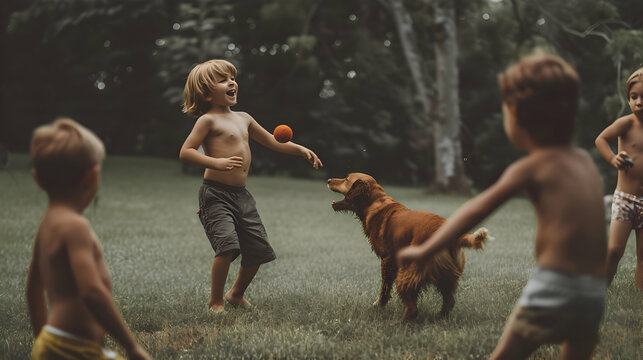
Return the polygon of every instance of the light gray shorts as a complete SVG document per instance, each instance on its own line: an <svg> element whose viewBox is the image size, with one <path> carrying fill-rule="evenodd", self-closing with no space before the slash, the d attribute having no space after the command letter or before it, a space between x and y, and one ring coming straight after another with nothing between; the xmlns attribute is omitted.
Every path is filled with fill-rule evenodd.
<svg viewBox="0 0 643 360"><path fill-rule="evenodd" d="M541 267L537 267L524 289L522 294L506 325L508 329L535 343L556 343L569 340L595 339L598 335L599 327L605 308L606 279L586 274L569 274L554 270Z"/></svg>

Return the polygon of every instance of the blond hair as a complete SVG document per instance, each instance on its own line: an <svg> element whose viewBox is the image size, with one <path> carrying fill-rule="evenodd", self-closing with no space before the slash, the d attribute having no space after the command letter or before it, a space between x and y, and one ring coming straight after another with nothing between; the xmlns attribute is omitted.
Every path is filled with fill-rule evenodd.
<svg viewBox="0 0 643 360"><path fill-rule="evenodd" d="M635 83L642 81L643 73L643 67L641 68L640 68L630 75L626 82L626 93L628 97L631 89Z"/></svg>
<svg viewBox="0 0 643 360"><path fill-rule="evenodd" d="M196 65L189 73L185 86L183 96L183 112L195 117L198 117L206 113L210 110L211 105L205 98L211 95L211 90L219 81L228 77L236 77L237 70L230 62L223 60L219 60L215 59Z"/></svg>
<svg viewBox="0 0 643 360"><path fill-rule="evenodd" d="M573 68L560 57L539 50L521 59L499 76L499 84L502 101L516 108L517 123L527 131L534 141L541 145L561 145L568 144L572 141L577 110L580 82L579 76Z"/></svg>
<svg viewBox="0 0 643 360"><path fill-rule="evenodd" d="M67 118L58 118L53 123L41 126L35 129L31 142L30 149L33 167L36 172L40 185L49 193L61 193L74 189L83 173L95 165L100 164L105 156L105 150L102 141L88 129L71 119Z"/></svg>

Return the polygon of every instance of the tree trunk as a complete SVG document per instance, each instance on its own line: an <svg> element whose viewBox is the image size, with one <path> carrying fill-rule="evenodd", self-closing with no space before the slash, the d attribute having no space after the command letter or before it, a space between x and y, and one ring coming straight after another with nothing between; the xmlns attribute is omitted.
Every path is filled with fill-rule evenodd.
<svg viewBox="0 0 643 360"><path fill-rule="evenodd" d="M392 13L407 64L411 73L415 88L417 92L417 99L421 104L424 115L422 118L426 119L427 127L430 121L429 116L431 112L429 79L427 75L423 73L422 68L423 59L418 47L413 25L412 18L404 6L402 0L389 0L389 7Z"/></svg>
<svg viewBox="0 0 643 360"><path fill-rule="evenodd" d="M434 28L434 48L436 59L437 105L436 117L433 121L433 127L435 168L434 189L440 192L469 192L466 180L460 140L460 133L461 121L459 105L458 78L458 48L455 21L455 12L452 0L434 0L435 23Z"/></svg>

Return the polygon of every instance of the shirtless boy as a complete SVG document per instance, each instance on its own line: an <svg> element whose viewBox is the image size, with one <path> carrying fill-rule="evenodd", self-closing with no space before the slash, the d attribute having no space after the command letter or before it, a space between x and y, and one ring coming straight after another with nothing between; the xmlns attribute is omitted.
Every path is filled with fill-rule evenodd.
<svg viewBox="0 0 643 360"><path fill-rule="evenodd" d="M49 204L36 234L26 287L28 308L35 339L32 359L123 359L113 352L103 350L100 345L107 332L124 347L129 359L151 359L144 349L138 345L121 318L112 298L110 277L103 259L101 247L96 236L82 213L95 196L99 186L100 166L105 154L102 142L86 128L69 119L59 119L52 124L42 126L35 130L31 144L31 153L33 164L33 174L37 182L48 194Z"/></svg>
<svg viewBox="0 0 643 360"><path fill-rule="evenodd" d="M511 142L517 149L527 151L528 155L510 165L496 183L461 207L434 235L421 245L406 248L397 253L399 261L420 261L450 244L489 215L512 196L525 191L536 210L538 222L535 243L537 266L507 323L501 339L491 358L496 359L519 359L528 357L541 343L563 343L562 358L567 359L589 359L597 343L599 325L604 311L606 282L605 274L606 239L601 181L597 170L588 154L572 145L572 141L577 105L579 78L575 71L560 58L542 53L535 53L522 59L499 77L505 130Z"/></svg>
<svg viewBox="0 0 643 360"><path fill-rule="evenodd" d="M606 269L608 281L611 283L617 271L618 264L624 253L626 244L631 231L635 229L637 263L635 273L635 284L638 289L643 290L643 124L643 68L640 68L629 77L626 83L626 92L632 113L618 119L599 134L595 141L596 146L603 157L613 166L618 169L618 179L613 198L608 252ZM618 154L614 154L608 142L618 139Z"/></svg>
<svg viewBox="0 0 643 360"><path fill-rule="evenodd" d="M249 303L244 297L244 293L261 265L276 258L257 210L254 199L245 187L251 160L249 138L270 149L287 154L303 156L316 170L323 165L313 151L292 142L280 143L251 116L244 112L231 111L231 107L237 103L238 86L235 80L236 68L229 62L222 60L210 60L194 67L189 74L184 91L184 112L198 119L180 151L180 159L186 163L205 168L203 185L199 189L199 217L215 254L211 271L211 293L208 305L215 313L224 311L223 292L230 264L240 253L242 259L238 275L233 286L225 295L226 302L236 306L248 307ZM198 151L199 146L203 147L204 153Z"/></svg>

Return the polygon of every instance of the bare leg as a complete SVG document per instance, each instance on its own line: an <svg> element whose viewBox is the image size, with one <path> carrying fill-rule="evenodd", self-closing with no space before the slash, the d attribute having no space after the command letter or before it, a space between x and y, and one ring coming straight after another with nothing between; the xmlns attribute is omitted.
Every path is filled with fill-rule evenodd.
<svg viewBox="0 0 643 360"><path fill-rule="evenodd" d="M244 293L256 274L259 268L259 264L255 266L240 266L239 272L236 280L232 288L226 293L225 298L230 304L239 306L245 308L250 307L250 303L244 298Z"/></svg>
<svg viewBox="0 0 643 360"><path fill-rule="evenodd" d="M612 221L610 227L610 234L606 266L606 277L610 285L617 271L619 261L622 258L629 235L632 229L632 225L628 222Z"/></svg>
<svg viewBox="0 0 643 360"><path fill-rule="evenodd" d="M526 359L539 345L528 340L506 328L496 348L490 358L494 360L507 359L511 360L518 359Z"/></svg>
<svg viewBox="0 0 643 360"><path fill-rule="evenodd" d="M568 360L582 360L591 359L592 354L595 348L597 343L597 339L594 339L582 342L574 341L576 342L566 341L563 343L561 359Z"/></svg>
<svg viewBox="0 0 643 360"><path fill-rule="evenodd" d="M215 257L213 261L211 273L211 293L208 305L214 312L222 312L224 309L223 296L223 292L228 273L229 267L231 262L233 251L229 251Z"/></svg>
<svg viewBox="0 0 643 360"><path fill-rule="evenodd" d="M636 247L637 263L635 273L635 280L636 286L639 290L643 290L643 229L639 229L636 233Z"/></svg>

